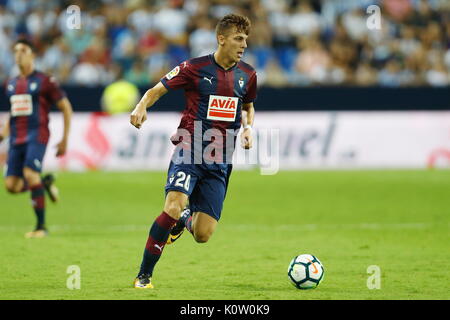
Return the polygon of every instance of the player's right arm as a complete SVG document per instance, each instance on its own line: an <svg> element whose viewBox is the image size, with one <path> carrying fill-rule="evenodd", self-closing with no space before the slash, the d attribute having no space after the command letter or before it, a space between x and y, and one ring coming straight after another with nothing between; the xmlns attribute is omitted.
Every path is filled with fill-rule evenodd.
<svg viewBox="0 0 450 320"><path fill-rule="evenodd" d="M0 131L0 143L9 136L9 118L7 118L3 127Z"/></svg>
<svg viewBox="0 0 450 320"><path fill-rule="evenodd" d="M147 118L147 109L156 103L162 96L168 92L164 85L159 81L154 87L146 91L144 95L138 103L132 112L130 116L130 123L134 126L139 129L146 120Z"/></svg>

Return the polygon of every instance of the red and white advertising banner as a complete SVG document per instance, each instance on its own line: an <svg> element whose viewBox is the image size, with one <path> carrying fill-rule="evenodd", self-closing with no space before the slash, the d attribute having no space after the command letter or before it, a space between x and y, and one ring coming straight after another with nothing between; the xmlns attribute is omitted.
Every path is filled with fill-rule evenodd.
<svg viewBox="0 0 450 320"><path fill-rule="evenodd" d="M253 134L254 138L253 147L250 151L242 149L238 141L233 163L237 169L260 168L263 174L275 174L278 170L315 169L356 169L450 167L450 111L434 112L256 112ZM62 158L55 158L55 147L62 135L63 123L62 114L54 111L50 118L51 137L44 161L44 170L72 170L76 171L100 169L105 170L166 170L168 166L174 147L169 139L175 132L180 120L180 113L149 112L147 121L139 130L131 125L127 114L111 116L95 113L74 113L67 155ZM8 142L0 143L0 163L5 163ZM1 125L5 122L6 113L1 113L0 118Z"/></svg>

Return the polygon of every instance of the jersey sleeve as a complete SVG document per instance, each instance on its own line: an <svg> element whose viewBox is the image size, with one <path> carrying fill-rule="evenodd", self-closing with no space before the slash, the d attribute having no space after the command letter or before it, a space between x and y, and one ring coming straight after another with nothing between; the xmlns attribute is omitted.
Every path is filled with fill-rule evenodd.
<svg viewBox="0 0 450 320"><path fill-rule="evenodd" d="M256 99L257 93L256 95L257 87L257 75L255 71L250 78L249 82L248 83L247 90L245 95L243 98L243 103L250 103L255 101Z"/></svg>
<svg viewBox="0 0 450 320"><path fill-rule="evenodd" d="M45 94L48 100L51 104L54 104L66 96L65 92L61 89L58 83L54 77L52 76L51 76L46 79Z"/></svg>
<svg viewBox="0 0 450 320"><path fill-rule="evenodd" d="M168 73L160 80L163 85L169 90L182 89L187 89L192 83L191 70L191 66L186 60L173 69Z"/></svg>

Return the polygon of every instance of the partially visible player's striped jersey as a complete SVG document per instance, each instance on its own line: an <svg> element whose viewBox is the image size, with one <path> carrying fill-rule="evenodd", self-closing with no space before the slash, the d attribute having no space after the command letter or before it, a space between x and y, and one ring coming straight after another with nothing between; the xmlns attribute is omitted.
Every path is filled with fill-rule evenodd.
<svg viewBox="0 0 450 320"><path fill-rule="evenodd" d="M50 107L64 97L65 93L60 89L54 78L47 75L39 71L34 71L26 77L18 76L11 79L7 82L6 89L6 94L10 108L10 144L17 145L31 142L48 143L50 134L48 126Z"/></svg>
<svg viewBox="0 0 450 320"><path fill-rule="evenodd" d="M202 135L209 129L218 129L226 140L226 130L231 129L235 130L240 128L242 104L253 102L256 98L257 77L256 72L250 65L242 61L239 62L226 71L215 61L213 53L183 62L161 79L162 84L168 89L184 89L186 100L186 107L183 112L181 121L178 128L187 130L194 135L194 121L201 121L202 127ZM204 147L208 142L203 142Z"/></svg>

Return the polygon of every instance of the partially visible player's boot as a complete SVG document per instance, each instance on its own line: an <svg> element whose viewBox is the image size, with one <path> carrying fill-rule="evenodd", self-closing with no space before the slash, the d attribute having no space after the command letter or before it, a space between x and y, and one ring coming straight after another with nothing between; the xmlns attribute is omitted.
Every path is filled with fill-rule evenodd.
<svg viewBox="0 0 450 320"><path fill-rule="evenodd" d="M180 218L173 228L172 229L170 233L166 243L168 244L172 244L174 242L179 238L180 238L184 231L185 227L185 223L187 219L190 215L190 210L189 208L185 208L182 213Z"/></svg>
<svg viewBox="0 0 450 320"><path fill-rule="evenodd" d="M29 239L32 238L43 238L47 236L48 234L48 233L47 229L43 228L39 229L35 229L34 231L29 232L25 234L25 238Z"/></svg>
<svg viewBox="0 0 450 320"><path fill-rule="evenodd" d="M144 289L153 288L154 288L151 282L151 276L148 274L140 274L142 275L138 275L138 276L134 281L134 288Z"/></svg>
<svg viewBox="0 0 450 320"><path fill-rule="evenodd" d="M42 182L46 191L49 196L50 200L53 202L57 202L59 198L59 191L57 187L55 185L55 178L53 174L48 174L42 177Z"/></svg>

